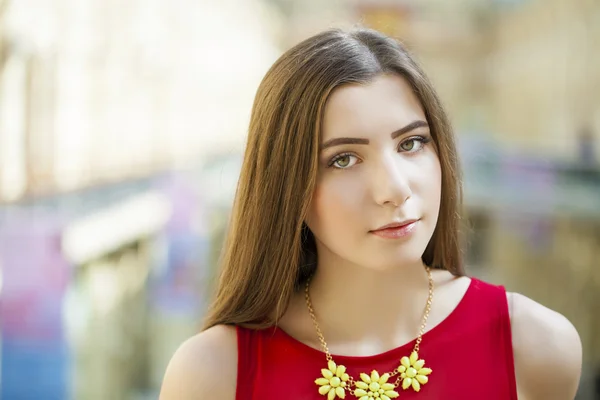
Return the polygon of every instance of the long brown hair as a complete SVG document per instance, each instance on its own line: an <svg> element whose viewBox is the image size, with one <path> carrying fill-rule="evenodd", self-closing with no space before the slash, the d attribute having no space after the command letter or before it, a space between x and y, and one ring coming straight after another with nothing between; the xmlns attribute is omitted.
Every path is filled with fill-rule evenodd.
<svg viewBox="0 0 600 400"><path fill-rule="evenodd" d="M368 83L380 74L399 74L409 83L422 104L439 157L442 171L441 207L436 228L422 258L426 265L448 270L456 275L464 275L461 252L460 230L462 194L460 170L452 128L431 83L402 44L374 30L359 29L348 32L335 29L318 34L300 43L281 56L269 70L258 88L251 116L247 145L220 267L220 278L216 291L216 298L209 308L203 329L219 324L232 324L258 328L274 325L285 311L292 295L301 283L316 267L316 249L313 235L304 223L316 183L321 124L326 103L333 90L341 85L351 83Z"/></svg>

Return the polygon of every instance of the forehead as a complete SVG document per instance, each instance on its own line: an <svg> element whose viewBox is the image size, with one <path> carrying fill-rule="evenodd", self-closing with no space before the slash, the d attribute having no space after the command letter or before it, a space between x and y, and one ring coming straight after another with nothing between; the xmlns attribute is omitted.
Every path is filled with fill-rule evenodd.
<svg viewBox="0 0 600 400"><path fill-rule="evenodd" d="M366 136L383 132L387 135L396 130L418 119L425 120L425 116L420 102L405 79L397 75L380 75L367 84L350 84L341 86L334 90L326 104L322 129L322 140L338 137L356 135Z"/></svg>

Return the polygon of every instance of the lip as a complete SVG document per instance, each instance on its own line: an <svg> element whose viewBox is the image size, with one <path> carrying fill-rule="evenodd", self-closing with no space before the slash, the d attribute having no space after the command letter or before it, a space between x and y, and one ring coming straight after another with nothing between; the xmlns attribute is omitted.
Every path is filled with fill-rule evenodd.
<svg viewBox="0 0 600 400"><path fill-rule="evenodd" d="M411 234L414 230L416 226L419 219L412 219L399 222L394 222L383 226L375 230L370 231L370 233L383 238L388 238L393 239L405 237Z"/></svg>
<svg viewBox="0 0 600 400"><path fill-rule="evenodd" d="M410 219L403 221L399 222L395 222L387 224L376 229L371 231L372 232L388 229L402 227L413 223L419 220L417 219Z"/></svg>

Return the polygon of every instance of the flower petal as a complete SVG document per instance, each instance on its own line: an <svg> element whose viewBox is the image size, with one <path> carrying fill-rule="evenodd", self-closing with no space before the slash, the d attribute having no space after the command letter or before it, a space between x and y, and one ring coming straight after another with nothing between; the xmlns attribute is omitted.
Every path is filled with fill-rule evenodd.
<svg viewBox="0 0 600 400"><path fill-rule="evenodd" d="M418 353L415 351L414 351L411 353L410 360L411 365L414 365L418 360Z"/></svg>
<svg viewBox="0 0 600 400"><path fill-rule="evenodd" d="M421 359L422 360L418 360L414 365L414 367L417 371L419 370L424 366L425 362L425 361Z"/></svg>
<svg viewBox="0 0 600 400"><path fill-rule="evenodd" d="M379 382L381 384L385 384L388 380L390 376L389 373L385 373L380 377Z"/></svg>
<svg viewBox="0 0 600 400"><path fill-rule="evenodd" d="M362 380L363 381L367 383L371 383L371 379L370 379L369 375L365 374L366 373L361 373L360 376Z"/></svg>
<svg viewBox="0 0 600 400"><path fill-rule="evenodd" d="M330 371L334 374L336 373L337 368L336 363L332 360L331 359L328 363L328 367Z"/></svg>
<svg viewBox="0 0 600 400"><path fill-rule="evenodd" d="M322 386L321 386L318 390L321 395L325 395L326 394L330 391L331 387L332 386L326 385Z"/></svg>
<svg viewBox="0 0 600 400"><path fill-rule="evenodd" d="M339 365L336 370L335 375L341 378L342 378L346 371L346 367L343 365Z"/></svg>
<svg viewBox="0 0 600 400"><path fill-rule="evenodd" d="M356 385L359 389L368 390L369 386L370 385L366 383L361 381L357 381L356 384Z"/></svg>
<svg viewBox="0 0 600 400"><path fill-rule="evenodd" d="M393 390L395 388L394 384L388 383L386 383L382 385L381 388L385 391Z"/></svg>
<svg viewBox="0 0 600 400"><path fill-rule="evenodd" d="M316 384L321 386L330 384L329 383L329 379L323 378L319 378L315 380L315 382Z"/></svg>
<svg viewBox="0 0 600 400"><path fill-rule="evenodd" d="M391 400L389 397L384 394L381 395L381 400Z"/></svg>
<svg viewBox="0 0 600 400"><path fill-rule="evenodd" d="M335 389L336 394L339 398L344 399L345 397L345 390L343 388L339 387Z"/></svg>
<svg viewBox="0 0 600 400"><path fill-rule="evenodd" d="M333 372L327 369L322 369L321 371L324 378L330 379L333 378Z"/></svg>
<svg viewBox="0 0 600 400"><path fill-rule="evenodd" d="M345 382L349 380L349 375L346 373L345 372L341 378L342 380L343 381Z"/></svg>
<svg viewBox="0 0 600 400"><path fill-rule="evenodd" d="M327 398L329 399L327 400L331 400L335 399L336 395L335 389L333 388L331 388L329 392Z"/></svg>
<svg viewBox="0 0 600 400"><path fill-rule="evenodd" d="M406 371L407 367L403 365L400 365L397 369L399 373L404 373Z"/></svg>
<svg viewBox="0 0 600 400"><path fill-rule="evenodd" d="M409 386L410 388L411 382L412 384L412 379L410 378L405 378L402 382L402 387L405 391Z"/></svg>
<svg viewBox="0 0 600 400"><path fill-rule="evenodd" d="M371 373L371 378L370 376L371 382L379 382L380 376L378 372L379 371L373 370Z"/></svg>
<svg viewBox="0 0 600 400"><path fill-rule="evenodd" d="M420 386L419 382L415 379L413 379L412 382L412 388L417 392L421 391L420 390Z"/></svg>
<svg viewBox="0 0 600 400"><path fill-rule="evenodd" d="M357 389L354 391L354 395L358 397L366 396L367 395L367 391L362 389Z"/></svg>
<svg viewBox="0 0 600 400"><path fill-rule="evenodd" d="M395 398L399 397L399 394L395 391L386 391L384 394L390 398Z"/></svg>
<svg viewBox="0 0 600 400"><path fill-rule="evenodd" d="M428 377L426 376L420 375L416 375L415 379L421 384L426 384L428 381Z"/></svg>
<svg viewBox="0 0 600 400"><path fill-rule="evenodd" d="M359 381L357 382L356 383L356 387L360 389L367 390L369 389L369 384L365 382Z"/></svg>
<svg viewBox="0 0 600 400"><path fill-rule="evenodd" d="M401 363L405 368L409 368L411 365L410 361L408 357L405 356L401 358Z"/></svg>
<svg viewBox="0 0 600 400"><path fill-rule="evenodd" d="M370 397L365 395L365 396L362 397L358 400L370 400Z"/></svg>
<svg viewBox="0 0 600 400"><path fill-rule="evenodd" d="M423 368L419 371L419 375L427 376L427 375L431 374L432 370L429 368Z"/></svg>

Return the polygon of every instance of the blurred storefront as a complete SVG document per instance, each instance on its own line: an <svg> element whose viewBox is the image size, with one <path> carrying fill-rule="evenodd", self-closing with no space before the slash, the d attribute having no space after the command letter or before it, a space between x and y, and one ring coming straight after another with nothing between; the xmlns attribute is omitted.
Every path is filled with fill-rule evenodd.
<svg viewBox="0 0 600 400"><path fill-rule="evenodd" d="M478 144L472 148L465 146L462 150L466 172L465 193L468 217L471 228L467 260L469 273L506 286L508 290L522 293L566 316L578 328L584 349L584 370L578 399L595 399L594 378L600 364L600 321L597 310L600 303L600 270L596 268L600 254L600 171L590 171L577 164L557 162L550 162L546 159L525 158L495 151Z"/></svg>
<svg viewBox="0 0 600 400"><path fill-rule="evenodd" d="M600 39L600 7L598 2L586 0L557 0L537 1L529 0L498 8L487 16L488 32L491 49L482 65L487 77L487 115L490 131L499 142L510 148L518 148L563 161L578 161L587 154L600 154L600 59L597 50L597 44ZM592 164L599 165L597 160Z"/></svg>
<svg viewBox="0 0 600 400"><path fill-rule="evenodd" d="M208 154L225 150L237 151L241 150L255 88L278 52L270 40L272 26L267 9L254 0L218 5L187 0L174 5L155 0L120 4L96 0L21 0L5 2L1 16L0 108L0 201L8 202L146 176L168 169L192 167Z"/></svg>
<svg viewBox="0 0 600 400"><path fill-rule="evenodd" d="M179 343L196 332L206 303L215 250L213 225L222 230L225 210L211 215L215 188L205 186L200 169L213 153L240 154L255 88L278 52L270 37L276 24L272 13L258 1L200 2L188 0L174 3L153 0L127 3L93 0L1 0L0 9L0 399L155 399L167 362Z"/></svg>
<svg viewBox="0 0 600 400"><path fill-rule="evenodd" d="M143 398L158 387L168 358L177 344L197 330L197 322L205 307L209 231L201 199L181 175L167 175L16 205L2 210L0 236L3 285L0 307L2 326L2 398L97 399L126 399Z"/></svg>

